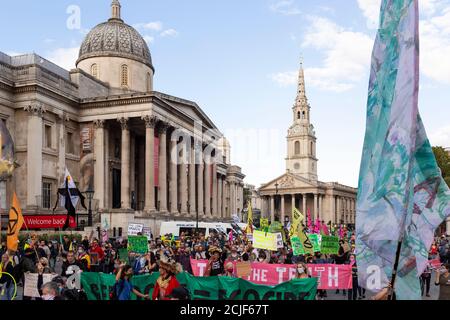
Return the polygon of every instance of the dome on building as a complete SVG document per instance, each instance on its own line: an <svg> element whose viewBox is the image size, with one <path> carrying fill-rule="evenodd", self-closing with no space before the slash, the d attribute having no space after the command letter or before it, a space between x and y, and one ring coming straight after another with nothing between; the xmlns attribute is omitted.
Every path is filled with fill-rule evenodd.
<svg viewBox="0 0 450 320"><path fill-rule="evenodd" d="M136 29L124 23L120 16L120 5L119 1L115 0L112 3L112 17L106 22L99 24L90 31L84 40L80 48L79 57L76 64L86 59L96 57L118 57L132 59L148 65L154 72L150 51L146 42Z"/></svg>

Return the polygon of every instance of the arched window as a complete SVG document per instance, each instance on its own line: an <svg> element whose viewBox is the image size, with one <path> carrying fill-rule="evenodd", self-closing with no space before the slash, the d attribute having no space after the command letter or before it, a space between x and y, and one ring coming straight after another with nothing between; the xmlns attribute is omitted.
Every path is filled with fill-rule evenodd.
<svg viewBox="0 0 450 320"><path fill-rule="evenodd" d="M128 87L129 83L129 75L128 66L126 65L122 65L121 68L121 86L124 87Z"/></svg>
<svg viewBox="0 0 450 320"><path fill-rule="evenodd" d="M96 78L98 79L99 77L99 69L97 64L93 64L91 67L91 75Z"/></svg>
<svg viewBox="0 0 450 320"><path fill-rule="evenodd" d="M300 143L301 142L297 141L295 143L295 154L298 155L300 154Z"/></svg>
<svg viewBox="0 0 450 320"><path fill-rule="evenodd" d="M301 112L298 112L297 115L297 119L301 119Z"/></svg>
<svg viewBox="0 0 450 320"><path fill-rule="evenodd" d="M305 119L306 118L306 114L304 110L302 113L302 119Z"/></svg>

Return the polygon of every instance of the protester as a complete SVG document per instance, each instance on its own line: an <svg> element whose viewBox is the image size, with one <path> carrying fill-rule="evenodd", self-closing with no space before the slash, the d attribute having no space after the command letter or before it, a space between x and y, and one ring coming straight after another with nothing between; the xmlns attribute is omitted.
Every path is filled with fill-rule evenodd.
<svg viewBox="0 0 450 320"><path fill-rule="evenodd" d="M301 279L310 278L310 276L308 270L307 265L303 263L299 263L298 265L297 263L296 274L296 279Z"/></svg>
<svg viewBox="0 0 450 320"><path fill-rule="evenodd" d="M431 276L432 272L431 268L429 264L428 263L425 269L420 278L421 282L421 289L422 297L425 293L426 295L426 297L430 297L430 292Z"/></svg>
<svg viewBox="0 0 450 320"><path fill-rule="evenodd" d="M85 272L90 271L91 267L91 263L89 254L86 253L83 245L79 245L78 247L77 260L80 267L83 272Z"/></svg>
<svg viewBox="0 0 450 320"><path fill-rule="evenodd" d="M66 257L66 261L63 262L62 267L61 276L66 277L70 277L74 272L73 268L78 269L82 269L82 267L79 262L79 261L76 260L75 255L73 251L69 251Z"/></svg>
<svg viewBox="0 0 450 320"><path fill-rule="evenodd" d="M133 293L137 296L145 299L149 299L149 295L143 294L133 287L131 283L131 279L133 275L133 271L131 266L129 265L122 264L120 267L116 276L116 284L113 289L115 296L119 301L123 301L130 300L131 296L131 293Z"/></svg>
<svg viewBox="0 0 450 320"><path fill-rule="evenodd" d="M170 300L169 297L174 289L179 287L180 285L176 277L177 272L178 273L179 269L175 261L167 259L164 259L159 262L160 275L156 282L152 297L153 300Z"/></svg>
<svg viewBox="0 0 450 320"><path fill-rule="evenodd" d="M5 301L3 300L11 301L13 296L15 287L14 280L10 277L13 276L14 270L10 257L8 253L4 253L1 257L0 270L1 277L0 278L0 300Z"/></svg>
<svg viewBox="0 0 450 320"><path fill-rule="evenodd" d="M225 272L224 276L229 277L231 277L235 278L236 276L234 272L234 264L231 262L227 262L225 265Z"/></svg>
<svg viewBox="0 0 450 320"><path fill-rule="evenodd" d="M208 276L218 276L223 274L224 272L223 261L222 263L221 256L222 251L219 247L214 246L209 249L209 252L211 256L211 257L206 268L205 275Z"/></svg>
<svg viewBox="0 0 450 320"><path fill-rule="evenodd" d="M440 291L438 300L450 300L450 264L445 264L442 268L437 270L436 272L436 276L435 285L440 287Z"/></svg>

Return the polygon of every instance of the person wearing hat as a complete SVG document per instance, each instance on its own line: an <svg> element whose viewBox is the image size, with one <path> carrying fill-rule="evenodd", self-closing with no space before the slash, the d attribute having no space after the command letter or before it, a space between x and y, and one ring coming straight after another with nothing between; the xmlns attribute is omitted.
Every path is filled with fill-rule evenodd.
<svg viewBox="0 0 450 320"><path fill-rule="evenodd" d="M223 274L224 272L224 268L223 263L221 260L221 256L222 250L216 246L212 246L209 250L211 257L209 261L205 272L205 276L218 276Z"/></svg>
<svg viewBox="0 0 450 320"><path fill-rule="evenodd" d="M153 300L170 300L169 296L171 295L174 289L179 287L180 285L176 277L177 272L178 274L179 268L176 262L172 260L168 259L161 259L159 263L159 268L160 276L157 280L155 286L152 297Z"/></svg>

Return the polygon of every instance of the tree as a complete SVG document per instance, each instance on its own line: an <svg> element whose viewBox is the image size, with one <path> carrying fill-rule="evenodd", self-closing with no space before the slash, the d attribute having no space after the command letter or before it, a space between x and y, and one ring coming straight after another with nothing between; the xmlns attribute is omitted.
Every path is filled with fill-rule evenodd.
<svg viewBox="0 0 450 320"><path fill-rule="evenodd" d="M442 147L433 147L433 151L439 167L441 169L442 175L448 186L450 186L450 154Z"/></svg>

